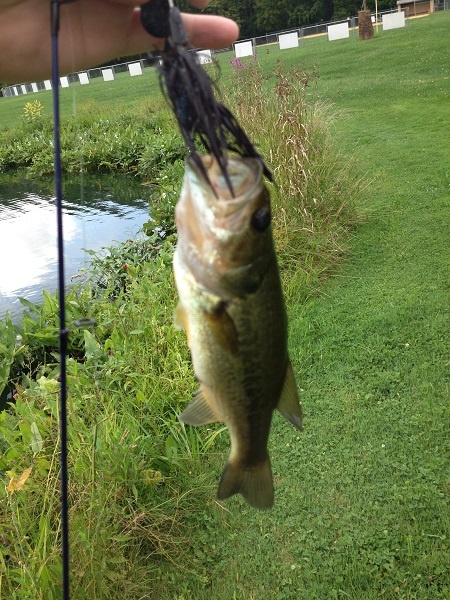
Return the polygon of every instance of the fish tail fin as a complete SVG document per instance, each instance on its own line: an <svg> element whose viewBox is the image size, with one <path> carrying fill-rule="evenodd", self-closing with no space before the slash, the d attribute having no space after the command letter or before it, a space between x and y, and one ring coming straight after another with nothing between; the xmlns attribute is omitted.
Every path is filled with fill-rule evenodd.
<svg viewBox="0 0 450 600"><path fill-rule="evenodd" d="M246 468L241 465L235 465L229 461L225 466L219 486L217 497L221 500L225 499L239 492L252 507L262 510L266 510L272 508L274 500L274 491L272 474L269 457L267 459L258 465Z"/></svg>

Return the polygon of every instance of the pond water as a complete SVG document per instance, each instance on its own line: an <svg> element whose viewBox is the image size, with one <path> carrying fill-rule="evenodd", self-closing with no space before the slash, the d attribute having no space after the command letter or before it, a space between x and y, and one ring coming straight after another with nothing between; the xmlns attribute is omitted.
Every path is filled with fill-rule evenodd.
<svg viewBox="0 0 450 600"><path fill-rule="evenodd" d="M54 195L54 185L52 180L29 180L18 177L2 177L0 179L0 319L4 318L7 311L11 312L14 321L18 320L23 308L18 299L19 296L36 303L42 301L42 290L57 291L56 205ZM103 176L83 176L63 181L63 217L66 283L70 284L73 276L89 263L89 255L82 249L97 250L136 236L140 228L149 218L150 188L143 186L132 177L123 175Z"/></svg>

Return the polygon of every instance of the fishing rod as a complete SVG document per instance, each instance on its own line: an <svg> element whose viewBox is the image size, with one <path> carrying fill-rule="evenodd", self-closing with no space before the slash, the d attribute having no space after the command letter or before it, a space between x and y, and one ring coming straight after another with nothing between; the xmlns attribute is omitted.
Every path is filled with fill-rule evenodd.
<svg viewBox="0 0 450 600"><path fill-rule="evenodd" d="M62 572L62 600L69 600L70 594L69 563L69 530L68 507L67 426L67 377L66 354L69 329L66 326L65 303L65 284L64 251L61 170L60 120L59 85L59 58L58 45L60 18L60 5L71 2L75 0L50 0L51 6L52 72L53 110L54 160L57 227L58 283L59 305L59 344L60 366L60 457L61 479L61 512Z"/></svg>

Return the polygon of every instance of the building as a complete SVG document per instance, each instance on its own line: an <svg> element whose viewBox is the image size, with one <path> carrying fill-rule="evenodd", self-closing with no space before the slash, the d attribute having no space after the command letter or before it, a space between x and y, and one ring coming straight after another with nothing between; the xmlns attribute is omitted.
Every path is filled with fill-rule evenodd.
<svg viewBox="0 0 450 600"><path fill-rule="evenodd" d="M397 3L398 11L405 11L405 16L410 17L419 15L428 14L434 12L434 0L398 0Z"/></svg>

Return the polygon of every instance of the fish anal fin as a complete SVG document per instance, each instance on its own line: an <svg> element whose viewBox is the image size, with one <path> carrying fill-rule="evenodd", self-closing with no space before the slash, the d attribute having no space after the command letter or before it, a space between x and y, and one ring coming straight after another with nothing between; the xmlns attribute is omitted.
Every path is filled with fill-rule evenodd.
<svg viewBox="0 0 450 600"><path fill-rule="evenodd" d="M210 402L208 399L208 394L207 389L203 386L201 386L194 396L192 400L180 415L179 418L184 423L194 426L199 426L215 422L221 420L219 415L217 415Z"/></svg>
<svg viewBox="0 0 450 600"><path fill-rule="evenodd" d="M187 317L185 309L181 303L182 302L179 302L176 307L174 311L173 320L174 318L174 326L178 329L186 329L187 319Z"/></svg>
<svg viewBox="0 0 450 600"><path fill-rule="evenodd" d="M252 507L262 510L267 510L273 507L274 499L274 491L272 473L269 458L259 464L249 467L237 464L236 465L229 461L226 465L223 472L217 495L219 500L223 500L235 494L241 494Z"/></svg>
<svg viewBox="0 0 450 600"><path fill-rule="evenodd" d="M301 404L299 398L298 391L292 367L289 360L287 367L281 395L277 408L280 413L294 425L297 429L302 430L302 415Z"/></svg>
<svg viewBox="0 0 450 600"><path fill-rule="evenodd" d="M222 303L212 312L204 312L205 319L212 334L217 342L223 349L232 354L236 354L238 351L238 334L234 322L226 310L226 303Z"/></svg>

